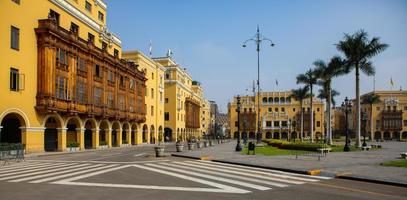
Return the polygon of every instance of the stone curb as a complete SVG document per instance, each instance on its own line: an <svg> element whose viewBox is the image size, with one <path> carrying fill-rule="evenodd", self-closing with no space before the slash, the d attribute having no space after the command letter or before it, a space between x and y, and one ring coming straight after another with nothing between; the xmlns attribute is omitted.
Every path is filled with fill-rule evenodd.
<svg viewBox="0 0 407 200"><path fill-rule="evenodd" d="M342 179L358 181L371 183L387 185L400 187L404 187L407 188L407 183L395 181L384 180L368 178L369 177L364 177L352 175L336 175L335 178Z"/></svg>

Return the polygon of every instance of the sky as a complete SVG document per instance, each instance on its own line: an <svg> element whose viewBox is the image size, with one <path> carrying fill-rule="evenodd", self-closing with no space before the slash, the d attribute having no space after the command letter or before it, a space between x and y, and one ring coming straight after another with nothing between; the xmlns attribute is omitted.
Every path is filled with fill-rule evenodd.
<svg viewBox="0 0 407 200"><path fill-rule="evenodd" d="M393 90L407 89L407 0L252 0L104 0L107 4L107 23L110 30L121 38L123 50L139 50L148 55L150 39L152 43L152 57L165 56L168 48L174 53L173 58L191 74L194 80L201 82L207 99L216 101L223 112L227 112L227 104L236 95L252 94L253 81L257 79L257 57L254 43L249 43L245 49L241 44L255 35L257 25L259 25L261 33L276 44L273 48L267 43L262 44L260 54L260 82L262 91L286 91L301 86L296 84L296 76L313 67L312 63L319 58L327 62L334 55L344 56L336 49L335 44L342 40L345 33L351 34L361 29L369 32L369 38L380 37L381 42L389 44L389 48L372 59L376 72L375 80L376 90L391 90L390 78L395 83ZM332 87L341 93L335 100L340 103L346 97L355 98L355 71L334 79ZM361 74L361 94L374 90L374 78Z"/></svg>

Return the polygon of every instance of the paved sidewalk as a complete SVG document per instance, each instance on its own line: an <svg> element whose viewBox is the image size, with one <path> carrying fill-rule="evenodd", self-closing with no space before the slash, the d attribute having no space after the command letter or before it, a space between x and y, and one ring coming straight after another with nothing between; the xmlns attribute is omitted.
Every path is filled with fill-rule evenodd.
<svg viewBox="0 0 407 200"><path fill-rule="evenodd" d="M407 168L391 167L380 166L379 163L398 159L400 156L400 152L407 152L407 143L403 142L383 142L381 150L364 151L354 152L344 152L330 153L320 161L315 157L299 157L296 159L294 155L282 156L247 155L235 151L236 141L231 142L222 144L217 144L211 147L178 153L172 155L193 157L198 158L208 156L212 160L250 165L262 167L274 168L305 173L311 170L321 170L323 174L335 176L342 175L380 181L407 184Z"/></svg>

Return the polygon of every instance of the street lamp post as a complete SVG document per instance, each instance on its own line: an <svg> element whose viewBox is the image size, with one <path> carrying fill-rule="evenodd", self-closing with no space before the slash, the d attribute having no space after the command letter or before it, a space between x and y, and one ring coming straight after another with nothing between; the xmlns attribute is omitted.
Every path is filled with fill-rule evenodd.
<svg viewBox="0 0 407 200"><path fill-rule="evenodd" d="M342 108L345 113L345 134L346 134L344 150L346 152L350 151L350 143L349 136L348 119L348 115L351 110L352 103L348 100L348 97L346 97L344 101L343 103L342 101Z"/></svg>
<svg viewBox="0 0 407 200"><path fill-rule="evenodd" d="M362 112L361 115L361 119L363 126L363 142L362 147L366 147L367 146L366 139L366 134L367 130L366 132L367 120L367 114L364 112Z"/></svg>
<svg viewBox="0 0 407 200"><path fill-rule="evenodd" d="M237 144L235 149L239 152L243 150L242 149L240 138L240 112L241 106L240 97L238 94L237 99L237 106L236 110L237 114L238 126L237 124L238 130L237 136L238 134L237 140Z"/></svg>
<svg viewBox="0 0 407 200"><path fill-rule="evenodd" d="M242 46L246 48L246 44L250 41L252 41L256 43L257 59L257 67L258 71L257 84L257 127L257 135L256 135L258 144L261 140L261 131L260 112L260 44L264 41L268 41L272 47L275 45L270 39L266 38L262 35L261 35L259 30L259 26L257 26L257 31L256 35L252 38L245 41Z"/></svg>

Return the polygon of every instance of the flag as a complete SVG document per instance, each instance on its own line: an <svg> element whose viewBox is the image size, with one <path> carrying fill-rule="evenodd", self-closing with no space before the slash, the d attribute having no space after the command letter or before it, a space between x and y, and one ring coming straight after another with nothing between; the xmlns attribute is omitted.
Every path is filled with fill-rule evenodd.
<svg viewBox="0 0 407 200"><path fill-rule="evenodd" d="M149 54L151 58L152 56L152 42L150 39L149 48Z"/></svg>
<svg viewBox="0 0 407 200"><path fill-rule="evenodd" d="M278 80L276 78L276 86L278 86Z"/></svg>

